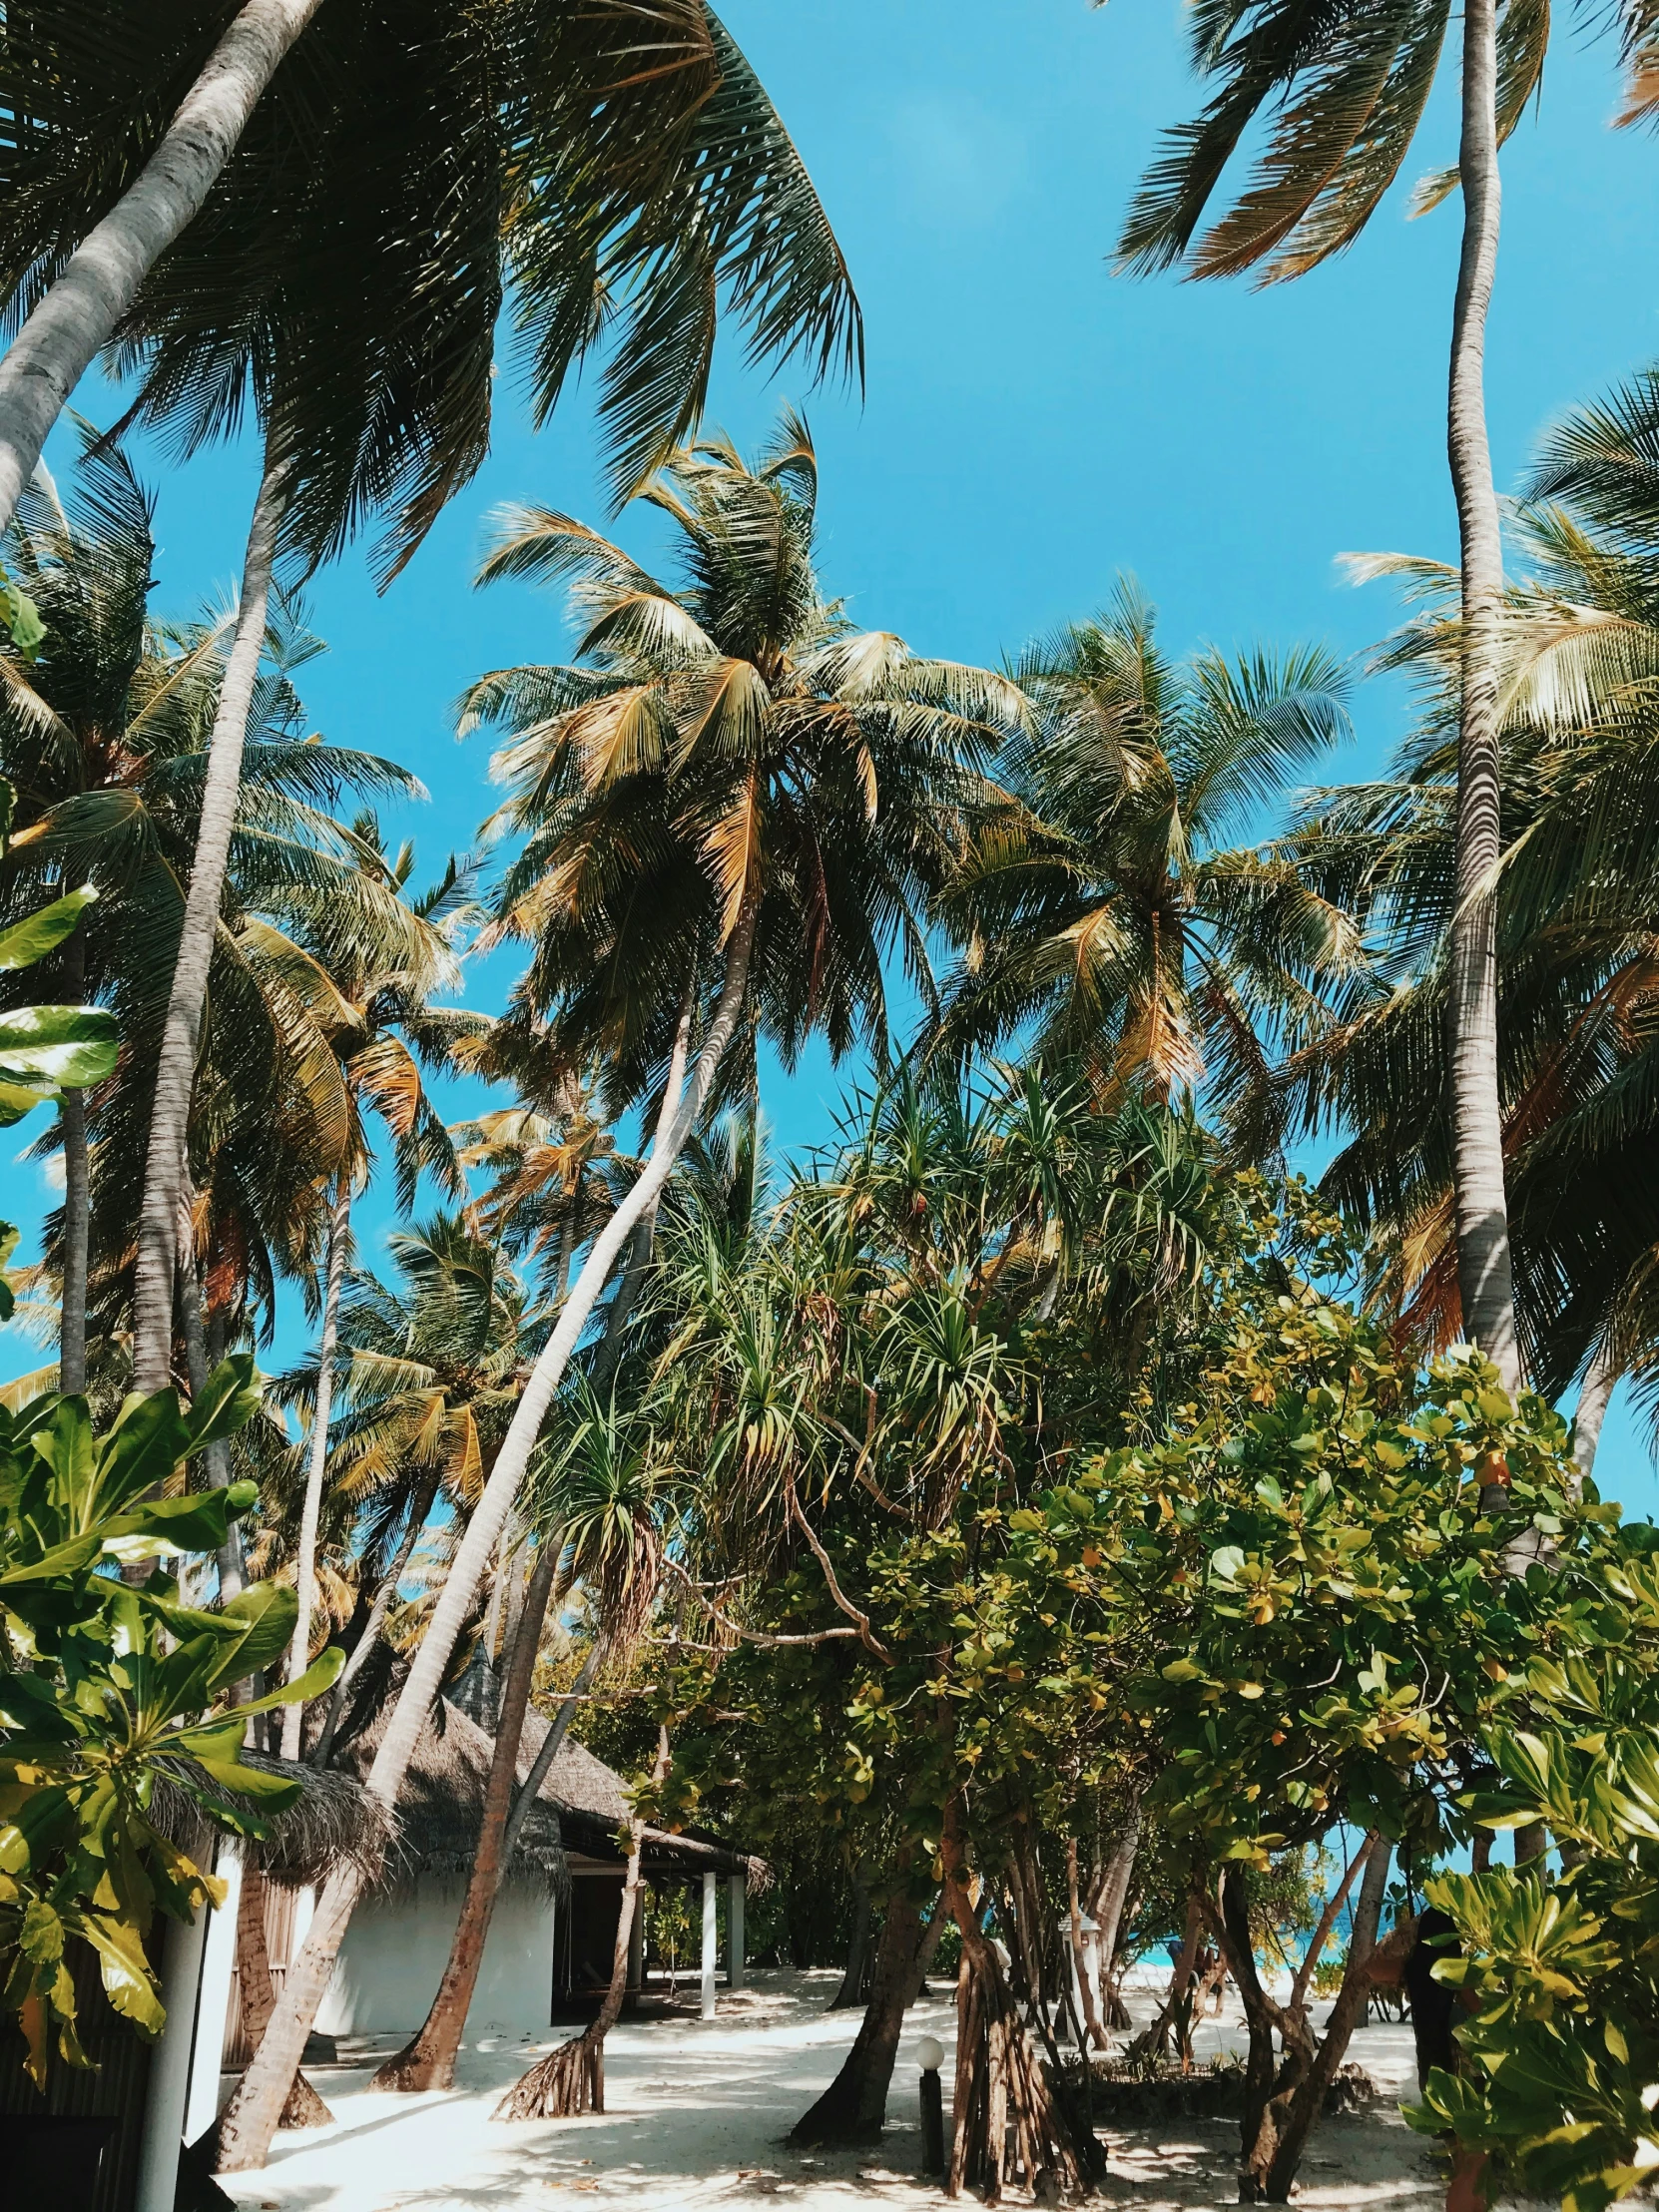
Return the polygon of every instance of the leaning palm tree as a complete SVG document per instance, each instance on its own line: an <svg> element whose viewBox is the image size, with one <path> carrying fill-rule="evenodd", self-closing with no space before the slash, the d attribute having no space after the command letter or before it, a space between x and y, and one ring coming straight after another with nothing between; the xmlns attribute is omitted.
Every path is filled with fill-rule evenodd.
<svg viewBox="0 0 1659 2212"><path fill-rule="evenodd" d="M374 2077L374 2087L409 2090L449 2087L499 1889L519 1829L551 1766L581 1699L605 1662L624 1668L652 1613L661 1575L672 1468L652 1425L648 1403L622 1407L614 1391L603 1401L583 1382L565 1409L564 1438L550 1442L525 1513L538 1535L536 1564L506 1672L476 1857L440 1986L421 2029ZM593 2026L537 2064L503 2103L497 2117L558 2117L603 2107L603 2044L625 1994L629 1928L639 1888L636 1842L615 1952L621 1963ZM523 1782L514 1791L523 1726L550 1600L582 1597L593 1626L588 1653Z"/></svg>
<svg viewBox="0 0 1659 2212"><path fill-rule="evenodd" d="M616 1260L659 1200L685 1144L725 1080L751 1092L754 1040L765 1034L792 1060L811 1031L823 1028L833 1051L886 1036L884 960L896 950L925 978L924 908L958 847L987 757L1026 704L1004 677L916 657L893 635L856 632L819 590L813 559L818 464L805 425L793 416L753 467L723 441L684 450L649 494L678 530L685 575L676 592L587 526L540 509L506 515L482 578L576 579L585 632L576 665L499 671L472 688L464 719L503 722L511 733L498 767L511 792L497 825L525 838L505 877L499 931L533 945L519 1000L531 1017L547 1019L574 1071L601 1062L615 1103L657 1092L661 1100L645 1167L593 1244L529 1382L376 1757L370 1787L391 1800L530 1463L538 1435ZM237 2163L263 2157L360 1886L345 1875L329 1886L261 2052L231 2104L226 2140Z"/></svg>
<svg viewBox="0 0 1659 2212"><path fill-rule="evenodd" d="M1354 970L1359 942L1343 909L1320 897L1293 864L1237 845L1290 777L1348 732L1343 668L1321 650L1296 650L1280 661L1259 650L1232 663L1211 649L1177 665L1156 646L1152 608L1128 582L1107 611L1028 650L1014 672L1033 705L1033 723L999 765L1006 790L987 803L940 906L966 953L942 1009L939 1040L957 1055L1027 1032L1046 1057L1084 1064L1106 1103L1142 1087L1164 1102L1205 1083L1247 1154L1272 1151L1270 1069L1278 1052L1305 1039Z"/></svg>
<svg viewBox="0 0 1659 2212"><path fill-rule="evenodd" d="M406 895L413 847L386 854L374 817L365 813L353 825L355 855L367 892L355 901L296 897L289 927L338 1000L334 1041L352 1125L348 1151L334 1174L326 1205L319 1344L295 1573L298 1607L287 1672L294 1681L308 1668L314 1595L313 1564L324 1480L339 1302L349 1246L352 1194L371 1169L366 1117L376 1115L391 1138L400 1196L407 1209L422 1169L435 1173L453 1197L464 1194L464 1179L448 1136L425 1091L420 1063L446 1065L458 1038L484 1028L480 1018L432 1005L432 996L459 984L458 934L471 919L470 871L451 863L436 884L416 898ZM298 1757L304 1710L296 1702L282 1716L282 1757Z"/></svg>
<svg viewBox="0 0 1659 2212"><path fill-rule="evenodd" d="M1450 0L1412 0L1403 8L1310 7L1302 0L1238 0L1194 18L1193 64L1215 89L1201 116L1170 133L1127 219L1119 246L1119 266L1142 273L1180 265L1205 278L1259 270L1264 282L1302 276L1354 243L1399 173L1428 102L1452 13ZM1503 579L1499 518L1485 421L1483 359L1499 233L1499 151L1540 85L1550 29L1549 10L1508 0L1464 0L1461 23L1461 126L1458 165L1419 191L1420 208L1460 191L1464 226L1452 317L1447 434L1460 540L1456 904L1448 945L1448 1007L1457 1263L1464 1325L1514 1388L1519 1382L1498 1082L1496 926L1487 891L1499 858L1499 661ZM1649 119L1656 103L1656 24L1643 0L1622 0L1613 10L1630 87L1623 122ZM1255 123L1272 117L1250 184L1201 239L1197 234L1214 193Z"/></svg>

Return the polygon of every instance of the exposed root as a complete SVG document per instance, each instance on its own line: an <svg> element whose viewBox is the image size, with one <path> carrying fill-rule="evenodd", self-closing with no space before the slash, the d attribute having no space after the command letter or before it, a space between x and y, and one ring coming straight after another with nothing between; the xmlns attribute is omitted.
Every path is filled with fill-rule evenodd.
<svg viewBox="0 0 1659 2212"><path fill-rule="evenodd" d="M278 2127L284 2129L309 2128L330 2124L334 2116L318 2092L310 2085L301 2072L296 2072L278 2121Z"/></svg>
<svg viewBox="0 0 1659 2212"><path fill-rule="evenodd" d="M582 2035L565 2042L526 2072L495 2108L491 2118L502 2121L537 2120L578 2116L585 2112L604 2113L604 2035L590 2028Z"/></svg>

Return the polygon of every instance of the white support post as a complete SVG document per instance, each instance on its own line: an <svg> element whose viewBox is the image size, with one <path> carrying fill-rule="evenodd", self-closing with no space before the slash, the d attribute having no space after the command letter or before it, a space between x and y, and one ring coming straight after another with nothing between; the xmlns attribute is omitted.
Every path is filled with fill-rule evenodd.
<svg viewBox="0 0 1659 2212"><path fill-rule="evenodd" d="M706 1872L703 1878L703 1911L701 1980L701 2016L707 2020L716 2017L716 1982L718 1959L718 1878L714 1872Z"/></svg>
<svg viewBox="0 0 1659 2212"><path fill-rule="evenodd" d="M167 2021L152 2051L144 2115L134 2212L175 2212L180 2151L183 2142L191 2079L193 2045L209 1915L199 1911L189 1926L169 1921L165 1939L161 1993Z"/></svg>
<svg viewBox="0 0 1659 2212"><path fill-rule="evenodd" d="M744 1986L745 1966L745 1927L744 1922L746 1877L735 1873L729 1879L728 1944L729 1958L729 1986L735 1990Z"/></svg>
<svg viewBox="0 0 1659 2212"><path fill-rule="evenodd" d="M196 2142L217 2119L225 2037L235 1972L242 1867L241 1849L229 1837L221 1842L215 1873L228 1885L224 1904L213 1911L208 1923L196 2032L183 2136L186 2143Z"/></svg>

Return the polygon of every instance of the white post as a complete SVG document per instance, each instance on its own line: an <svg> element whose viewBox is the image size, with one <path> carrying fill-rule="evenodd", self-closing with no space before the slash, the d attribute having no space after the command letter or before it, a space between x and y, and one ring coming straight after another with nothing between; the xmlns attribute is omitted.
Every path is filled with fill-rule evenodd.
<svg viewBox="0 0 1659 2212"><path fill-rule="evenodd" d="M231 1838L222 1840L215 1872L228 1884L224 1905L213 1911L208 1923L197 2024L183 2137L187 2143L196 2142L217 2119L226 2028L235 1973L239 1904L243 1869L240 1849Z"/></svg>
<svg viewBox="0 0 1659 2212"><path fill-rule="evenodd" d="M718 1906L717 1875L707 1871L703 1878L703 1910L701 1983L701 2017L712 2020L716 2014L716 1982L718 1955Z"/></svg>
<svg viewBox="0 0 1659 2212"><path fill-rule="evenodd" d="M174 2212L192 2069L192 2054L208 1918L207 1912L198 1912L189 1926L168 1922L162 1971L162 2000L167 2014L164 2030L152 2049L134 2212Z"/></svg>
<svg viewBox="0 0 1659 2212"><path fill-rule="evenodd" d="M740 1873L729 1877L729 1920L728 1924L729 1985L733 1990L744 1986L745 1961L745 1929L744 1922L746 1877Z"/></svg>

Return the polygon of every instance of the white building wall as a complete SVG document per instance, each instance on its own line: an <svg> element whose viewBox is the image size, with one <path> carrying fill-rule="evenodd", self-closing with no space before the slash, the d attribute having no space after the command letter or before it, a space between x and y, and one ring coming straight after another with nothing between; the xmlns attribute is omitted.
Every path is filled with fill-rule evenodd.
<svg viewBox="0 0 1659 2212"><path fill-rule="evenodd" d="M320 2032L337 2035L412 2033L423 2022L444 1970L464 1895L464 1884L423 1877L412 1887L363 1899L352 1916L316 2024ZM513 1885L498 1896L466 2030L468 2040L494 2035L541 2035L550 2025L555 1908L553 1900L538 1890Z"/></svg>

